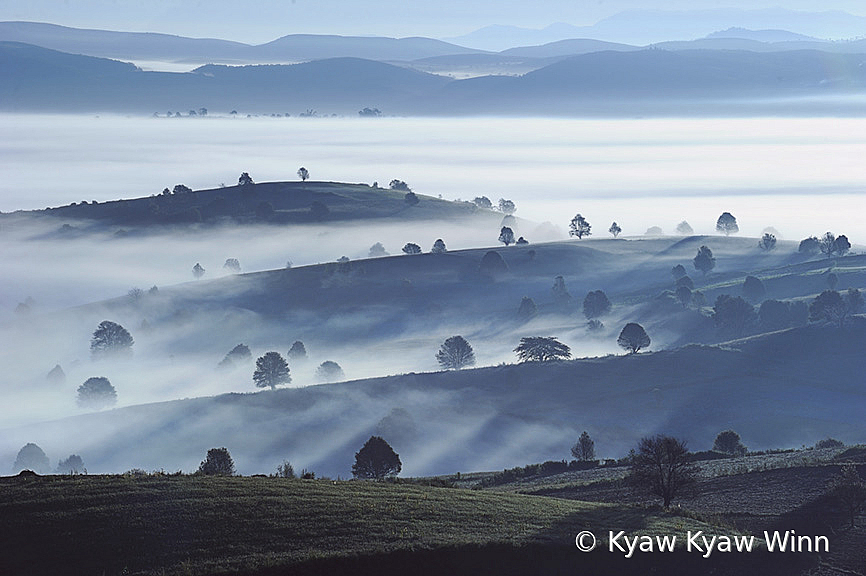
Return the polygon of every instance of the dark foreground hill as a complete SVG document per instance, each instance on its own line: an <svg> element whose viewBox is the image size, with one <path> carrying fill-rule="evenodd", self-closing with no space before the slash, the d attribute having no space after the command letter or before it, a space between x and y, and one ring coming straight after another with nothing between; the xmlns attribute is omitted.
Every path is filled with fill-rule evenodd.
<svg viewBox="0 0 866 576"><path fill-rule="evenodd" d="M710 570L719 575L780 573L795 574L815 561L812 555L775 555L757 550L748 554L720 554L708 559L682 548L688 530L731 535L728 530L661 510L422 486L266 478L144 477L129 476L15 477L0 479L0 566L6 574L50 575L129 574L377 574L461 575L490 574L647 574L651 570L675 575ZM622 552L608 552L603 541L611 529L658 536L677 534L680 544L674 553L642 554L626 559ZM599 547L588 555L574 547L575 534L588 528L599 534Z"/></svg>

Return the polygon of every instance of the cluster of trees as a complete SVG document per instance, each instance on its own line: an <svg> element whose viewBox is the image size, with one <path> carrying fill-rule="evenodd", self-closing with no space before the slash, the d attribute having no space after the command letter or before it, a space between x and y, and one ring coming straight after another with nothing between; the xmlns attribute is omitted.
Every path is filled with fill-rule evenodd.
<svg viewBox="0 0 866 576"><path fill-rule="evenodd" d="M51 468L49 458L42 449L36 443L28 443L19 450L12 468L12 473L18 473L22 471L27 470L40 474L48 474L53 473L70 475L83 474L87 473L84 463L80 455L70 454L67 458L60 460L54 469Z"/></svg>
<svg viewBox="0 0 866 576"><path fill-rule="evenodd" d="M834 255L843 256L850 250L851 244L846 235L840 235L837 237L833 232L827 232L819 238L812 236L802 240L799 244L798 249L799 253L806 255L811 255L819 252L825 254L829 259Z"/></svg>
<svg viewBox="0 0 866 576"><path fill-rule="evenodd" d="M289 385L292 380L289 362L278 351L270 351L257 358L252 378L257 387L275 390L277 386ZM317 380L328 383L343 380L345 376L344 371L338 363L327 359L317 367L316 374ZM240 362L244 362L252 357L248 348L245 344L239 344L228 353L220 365L232 366ZM306 346L300 341L295 341L292 345L287 354L288 359L294 362L301 362L307 358Z"/></svg>

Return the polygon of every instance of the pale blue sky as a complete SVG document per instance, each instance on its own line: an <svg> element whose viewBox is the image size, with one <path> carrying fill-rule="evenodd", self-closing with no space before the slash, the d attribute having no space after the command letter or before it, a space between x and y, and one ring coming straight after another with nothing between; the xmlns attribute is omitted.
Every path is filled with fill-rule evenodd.
<svg viewBox="0 0 866 576"><path fill-rule="evenodd" d="M378 0L372 3L353 0L264 0L241 2L229 0L2 0L0 4L0 20L19 20L42 21L70 26L121 30L162 32L190 36L223 38L251 43L261 43L292 33L325 33L349 35L421 36L438 37L458 36L490 24L501 24L540 28L555 22L564 22L575 25L591 25L601 19L625 10L654 8L672 10L725 8L729 7L746 9L776 7L810 11L841 10L866 17L866 5L860 0L670 0L650 4L644 0L540 0L517 2L494 0Z"/></svg>

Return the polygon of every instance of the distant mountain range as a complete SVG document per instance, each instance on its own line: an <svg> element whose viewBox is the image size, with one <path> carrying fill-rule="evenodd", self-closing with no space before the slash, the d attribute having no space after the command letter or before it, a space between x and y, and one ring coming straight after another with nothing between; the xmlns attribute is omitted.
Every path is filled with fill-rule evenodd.
<svg viewBox="0 0 866 576"><path fill-rule="evenodd" d="M378 108L386 114L409 115L509 114L582 114L692 113L685 101L701 107L724 100L730 103L732 114L746 111L739 102L750 99L825 98L861 94L866 86L866 56L812 51L764 52L725 50L665 50L603 51L568 57L518 77L490 76L457 81L399 66L357 58L335 58L298 64L236 67L208 65L187 73L147 72L117 61L64 53L21 43L0 42L0 66L8 78L0 87L0 111L160 113L205 108L221 113L298 113L311 108L322 113L355 114L364 107ZM707 113L727 112L709 107Z"/></svg>

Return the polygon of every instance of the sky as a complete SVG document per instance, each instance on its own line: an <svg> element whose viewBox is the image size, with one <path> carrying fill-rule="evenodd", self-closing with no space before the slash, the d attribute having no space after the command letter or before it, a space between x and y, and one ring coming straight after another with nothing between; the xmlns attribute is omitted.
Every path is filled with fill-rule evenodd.
<svg viewBox="0 0 866 576"><path fill-rule="evenodd" d="M263 43L288 34L309 33L319 34L450 37L463 35L485 26L496 24L540 28L559 22L580 26L593 24L602 19L626 10L643 9L683 10L729 8L751 9L779 7L807 11L839 10L866 17L866 7L861 0L825 0L819 3L814 0L669 0L653 3L640 0L539 0L533 2L502 2L498 0L476 0L470 3L459 0L380 0L376 2L360 2L356 0L263 0L240 3L235 0L32 0L3 0L0 4L0 20L40 21L75 27L170 33L198 37L214 37L250 43Z"/></svg>

